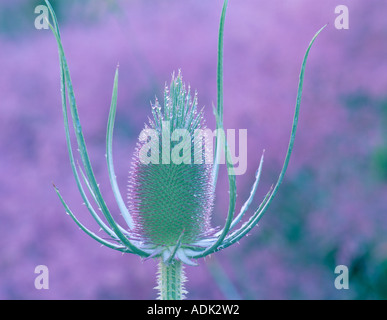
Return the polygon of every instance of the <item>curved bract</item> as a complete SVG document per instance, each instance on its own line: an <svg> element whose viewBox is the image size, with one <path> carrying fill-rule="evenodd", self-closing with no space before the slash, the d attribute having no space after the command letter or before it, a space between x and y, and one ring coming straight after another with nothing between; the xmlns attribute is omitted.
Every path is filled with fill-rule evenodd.
<svg viewBox="0 0 387 320"><path fill-rule="evenodd" d="M213 164L175 163L162 163L163 149L162 138L166 131L170 132L176 129L185 129L191 137L195 129L204 128L203 112L197 110L197 100L196 93L192 98L190 91L185 89L180 71L177 77L173 76L170 88L166 88L163 109L157 100L152 107L153 118L147 127L156 131L156 144L160 147L157 155L160 163L142 163L140 153L143 146L150 141L144 140L138 142L130 172L129 181L128 207L126 206L117 183L114 169L112 147L114 123L117 105L118 79L118 67L115 75L106 138L107 143L106 154L109 177L115 198L126 225L122 226L115 221L99 189L88 154L78 113L69 70L63 49L57 20L50 3L45 0L54 23L50 27L54 34L58 44L61 74L62 107L67 146L72 170L80 193L88 210L99 226L108 236L110 241L98 236L83 225L73 214L56 187L54 187L67 213L85 233L105 246L123 252L136 254L144 258L160 258L161 263L160 270L178 261L190 265L196 264L193 260L201 258L230 246L241 239L259 222L277 193L288 166L294 143L298 121L306 63L312 44L325 26L317 32L311 41L302 62L293 123L288 147L283 166L277 181L269 191L259 206L241 226L237 228L248 212L257 189L263 167L263 154L260 161L255 180L249 197L241 208L238 214L235 214L237 190L231 164L227 161L229 184L229 207L226 220L222 229L217 232L211 226L211 214L219 168L218 160L223 148L228 158L228 147L226 142L216 137L216 148ZM218 55L217 86L217 105L214 109L217 130L223 129L223 37L226 12L228 1L225 0L220 21ZM73 126L81 161L77 168L71 143L69 121ZM184 149L193 157L195 153L195 142L190 137L188 149ZM161 279L159 285L163 288L165 279ZM94 204L89 199L90 194ZM180 293L185 291L180 287ZM102 215L97 214L99 210Z"/></svg>

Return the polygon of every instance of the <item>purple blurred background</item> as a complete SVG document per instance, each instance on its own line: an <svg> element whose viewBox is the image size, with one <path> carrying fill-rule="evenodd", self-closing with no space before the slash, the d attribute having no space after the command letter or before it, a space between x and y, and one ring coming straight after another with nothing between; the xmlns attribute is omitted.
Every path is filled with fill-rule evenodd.
<svg viewBox="0 0 387 320"><path fill-rule="evenodd" d="M262 150L266 150L262 184L254 202L255 208L278 176L287 147L296 97L300 65L307 46L315 32L328 22L328 27L315 42L307 65L298 134L288 172L277 197L266 215L248 238L200 263L198 267L187 267L189 299L387 299L387 112L387 4L384 0L364 1L251 0L241 1L230 0L225 31L225 124L227 128L248 129L248 169L246 174L238 177L238 209L248 197ZM80 220L93 230L99 230L81 202L71 170L66 149L60 98L59 62L55 40L50 31L34 29L34 8L43 1L0 1L0 299L154 299L156 261L141 262L137 256L124 255L104 247L85 235L66 214L52 186L54 181ZM209 127L215 127L211 107L216 101L217 36L222 0L168 0L162 1L140 0L124 1L94 1L52 1L58 16L89 153L104 196L112 211L118 212L108 180L105 158L105 134L115 68L120 63L119 98L114 143L115 165L121 191L125 192L127 173L137 137L150 113L150 101L162 96L165 82L169 82L172 72L182 68L184 80L199 92L199 105L204 106ZM224 169L220 178L213 223L220 226L225 218L228 204L227 179ZM350 16L350 30L337 30L334 25L336 5L348 4ZM34 268L41 264L46 265L50 273L50 290L36 290ZM334 286L336 265L346 265L349 269L349 290L337 290Z"/></svg>

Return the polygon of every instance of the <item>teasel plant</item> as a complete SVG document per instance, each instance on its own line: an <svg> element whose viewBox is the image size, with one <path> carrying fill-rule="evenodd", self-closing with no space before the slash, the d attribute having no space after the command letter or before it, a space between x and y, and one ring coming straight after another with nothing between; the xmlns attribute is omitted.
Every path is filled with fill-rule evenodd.
<svg viewBox="0 0 387 320"><path fill-rule="evenodd" d="M306 62L311 47L317 36L325 27L321 28L312 39L306 51L301 67L295 110L289 143L283 166L277 181L270 189L259 206L250 214L249 218L245 218L256 192L261 175L264 156L261 157L249 197L236 215L236 181L227 142L216 134L214 158L213 163L152 163L144 164L141 160L141 151L148 140L139 139L131 162L128 181L128 203L124 201L118 185L113 164L113 132L116 113L118 88L118 66L115 73L111 103L107 126L106 143L106 158L110 182L118 207L126 225L122 226L115 220L102 195L94 174L88 153L79 116L69 69L63 48L57 18L49 1L45 0L53 22L49 25L56 39L59 53L62 107L66 141L71 167L78 189L86 207L101 229L107 236L99 236L81 223L70 209L56 186L54 188L66 212L86 234L104 246L125 253L135 254L144 259L158 259L158 271L157 280L158 300L183 300L187 292L184 286L186 279L184 267L197 265L197 260L215 253L237 243L255 227L267 210L277 193L288 166L294 143L297 128ZM152 155L159 158L165 155L170 156L170 150L166 150L160 141L166 132L172 132L177 129L183 129L192 137L196 129L205 129L205 124L203 110L199 110L197 95L184 85L180 70L177 76L173 75L170 87L165 87L163 107L157 99L151 106L152 117L145 128L154 130L158 139L153 142L159 145L159 154ZM219 160L223 151L226 156L229 188L229 207L223 228L211 228L211 218L219 169ZM217 73L217 105L213 108L218 132L223 129L223 36L228 0L224 0L219 30ZM80 158L80 163L75 158L70 137L70 123L72 123ZM193 154L201 149L192 138L188 154Z"/></svg>

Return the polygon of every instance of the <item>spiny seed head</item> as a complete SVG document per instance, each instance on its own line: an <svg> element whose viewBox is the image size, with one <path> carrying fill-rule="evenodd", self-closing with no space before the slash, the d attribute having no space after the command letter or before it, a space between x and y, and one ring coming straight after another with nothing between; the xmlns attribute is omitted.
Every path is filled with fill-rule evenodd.
<svg viewBox="0 0 387 320"><path fill-rule="evenodd" d="M210 218L214 200L214 189L212 183L212 164L205 164L204 155L203 141L195 138L195 130L205 128L203 112L197 110L197 95L191 96L190 88L186 90L180 71L176 78L173 74L170 89L166 86L164 94L164 108L162 109L157 99L152 107L153 119L150 119L148 129L155 133L152 137L138 142L131 166L129 176L128 197L130 210L135 222L135 235L146 242L159 246L175 246L179 241L183 244L194 242L214 231L210 225ZM173 135L176 129L185 129L179 139L174 139ZM141 160L144 155L154 160L146 164ZM195 156L202 157L202 164L195 164ZM172 139L165 142L171 135Z"/></svg>

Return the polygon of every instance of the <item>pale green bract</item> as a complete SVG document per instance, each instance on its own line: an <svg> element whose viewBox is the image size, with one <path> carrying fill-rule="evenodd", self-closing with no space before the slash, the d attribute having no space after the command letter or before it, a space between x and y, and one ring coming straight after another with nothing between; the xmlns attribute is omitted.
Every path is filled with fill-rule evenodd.
<svg viewBox="0 0 387 320"><path fill-rule="evenodd" d="M80 194L88 210L99 226L108 235L110 241L93 233L77 219L62 197L58 189L54 186L66 212L85 233L106 247L125 253L132 253L144 258L159 258L158 285L159 299L183 299L186 293L184 286L185 277L183 264L196 265L196 260L223 249L237 242L256 226L277 193L288 166L294 143L297 128L306 62L311 47L317 36L325 27L321 28L312 39L302 62L295 111L289 144L284 163L276 184L269 191L259 206L241 227L236 228L247 213L256 192L262 171L263 159L262 155L250 195L236 215L236 188L235 177L232 173L232 165L227 161L229 184L229 209L224 227L217 232L210 227L210 217L219 168L218 159L223 148L228 156L227 143L221 144L216 136L214 165L163 164L147 166L139 163L135 155L129 179L129 205L126 206L118 186L113 164L112 142L117 103L118 77L118 67L115 74L106 140L106 156L109 176L113 192L120 212L127 225L123 227L116 222L103 198L94 174L88 154L78 113L69 70L62 45L57 19L49 1L45 0L54 23L49 25L56 38L59 51L63 116L66 140L71 166ZM193 99L186 90L180 74L173 78L168 92L166 88L163 111L157 100L152 109L153 118L149 125L162 134L161 123L164 119L171 121L172 128L187 128L191 131L203 127L203 114L197 111L196 94ZM223 37L226 12L228 1L225 0L220 21L218 51L217 82L217 105L214 111L217 129L223 129ZM77 167L72 148L70 137L70 120L73 125L81 162ZM102 217L97 213L89 199L90 195L101 213ZM68 115L67 99L68 99L71 119ZM162 186L163 190L157 187Z"/></svg>

